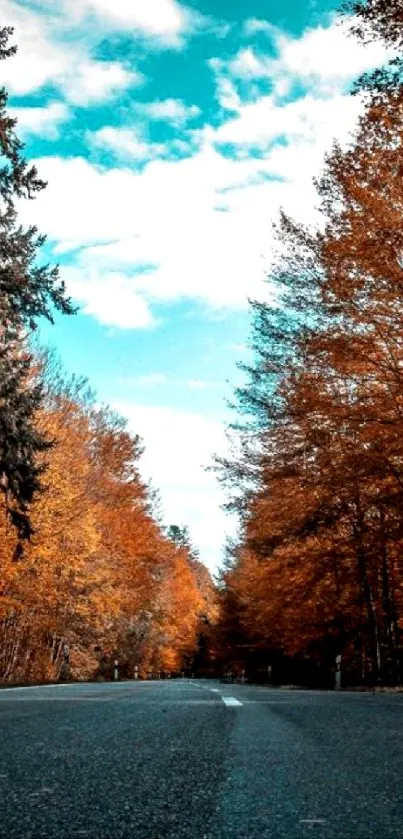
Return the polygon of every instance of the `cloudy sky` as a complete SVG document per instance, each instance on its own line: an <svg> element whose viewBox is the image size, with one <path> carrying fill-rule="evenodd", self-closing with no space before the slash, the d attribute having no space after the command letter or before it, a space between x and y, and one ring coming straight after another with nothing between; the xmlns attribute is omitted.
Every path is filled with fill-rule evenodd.
<svg viewBox="0 0 403 839"><path fill-rule="evenodd" d="M82 308L75 318L57 320L55 329L43 328L43 339L57 348L68 370L87 375L101 398L118 408L145 442L142 472L160 490L166 523L188 524L202 559L213 569L219 564L225 533L233 533L234 525L219 508L223 500L213 475L205 472L214 452L225 452L224 425L229 416L226 402L239 378L235 362L246 359L249 324L247 297L270 297L270 288L263 280L271 262L271 223L281 206L302 218L313 218L315 200L310 181L335 136L344 141L354 125L361 103L347 93L356 74L383 61L381 47L360 48L336 22L332 0L188 0L25 0L0 0L1 23L14 25L19 54L0 65L0 82L7 86L29 158L35 159L49 189L21 212L24 223L32 219L48 237L47 251L60 265L69 291Z"/></svg>

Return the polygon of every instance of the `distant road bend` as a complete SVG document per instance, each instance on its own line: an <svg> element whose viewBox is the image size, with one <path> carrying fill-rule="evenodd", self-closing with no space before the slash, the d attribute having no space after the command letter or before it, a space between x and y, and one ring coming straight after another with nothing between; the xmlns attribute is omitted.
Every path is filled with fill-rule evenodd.
<svg viewBox="0 0 403 839"><path fill-rule="evenodd" d="M176 681L76 684L0 691L1 756L0 761L1 808L0 836L5 839L68 839L75 837L94 839L261 839L403 839L403 774L402 741L403 695L290 691L199 681Z"/></svg>

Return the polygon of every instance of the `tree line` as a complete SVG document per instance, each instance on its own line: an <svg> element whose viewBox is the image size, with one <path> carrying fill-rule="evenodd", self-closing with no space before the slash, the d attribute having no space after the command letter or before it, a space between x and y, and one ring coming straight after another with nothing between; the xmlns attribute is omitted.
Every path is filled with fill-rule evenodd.
<svg viewBox="0 0 403 839"><path fill-rule="evenodd" d="M276 255L267 280L275 291L276 305L253 301L252 364L242 366L247 383L236 392L237 420L232 424L233 456L217 461L220 478L228 488L229 506L238 510L241 523L239 540L229 546L226 566L221 576L219 641L222 659L235 674L246 668L254 678L295 681L310 684L333 684L335 657L341 654L344 684L401 683L403 670L403 89L402 80L403 15L398 0L367 0L347 3L342 12L349 15L354 35L366 42L378 38L395 51L389 64L363 77L353 91L365 97L365 110L346 148L335 143L316 182L321 222L315 227L298 223L283 212L276 225Z"/></svg>
<svg viewBox="0 0 403 839"><path fill-rule="evenodd" d="M52 321L55 310L71 316L75 310L55 267L40 263L44 239L33 226L25 230L18 221L17 202L33 199L45 186L34 167L27 164L16 121L9 115L7 92L2 88L0 95L0 485L2 503L0 507L0 681L38 681L71 678L111 677L114 658L119 660L121 676L145 676L191 669L199 651L199 641L216 614L215 590L209 573L198 559L185 528L173 527L168 530L160 523L155 493L140 477L141 441L127 429L125 421L108 408L99 406L84 380L67 377L52 353L33 349L33 339L40 317ZM15 53L11 29L0 29L0 60L5 60Z"/></svg>

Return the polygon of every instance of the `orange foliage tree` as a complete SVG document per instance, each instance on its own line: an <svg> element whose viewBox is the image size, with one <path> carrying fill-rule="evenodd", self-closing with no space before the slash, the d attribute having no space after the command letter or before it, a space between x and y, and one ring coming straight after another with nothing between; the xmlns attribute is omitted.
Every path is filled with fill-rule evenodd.
<svg viewBox="0 0 403 839"><path fill-rule="evenodd" d="M52 359L45 364L46 402L37 420L39 428L54 444L46 454L46 491L36 500L30 511L34 534L21 562L13 562L14 535L4 515L0 523L3 579L0 601L0 677L9 680L52 679L62 677L88 678L98 674L111 676L115 656L120 660L122 673L131 677L138 670L142 676L152 672L179 670L196 645L199 616L203 607L203 600L188 551L175 545L165 534L154 516L151 491L141 479L138 466L142 450L139 439L129 433L123 420L108 409L97 407L82 381L66 382Z"/></svg>
<svg viewBox="0 0 403 839"><path fill-rule="evenodd" d="M238 456L232 461L221 461L222 474L235 494L242 521L242 539L227 582L228 596L236 595L243 629L251 639L291 655L310 655L331 674L335 655L341 652L348 679L401 681L403 660L402 625L403 445L403 316L402 312L403 266L402 193L403 91L394 89L372 100L347 151L336 146L327 159L324 173L317 185L323 220L320 231L312 231L283 215L277 228L280 254L269 280L278 287L279 308L253 303L255 363L248 369L248 385L237 393L246 420L239 430Z"/></svg>

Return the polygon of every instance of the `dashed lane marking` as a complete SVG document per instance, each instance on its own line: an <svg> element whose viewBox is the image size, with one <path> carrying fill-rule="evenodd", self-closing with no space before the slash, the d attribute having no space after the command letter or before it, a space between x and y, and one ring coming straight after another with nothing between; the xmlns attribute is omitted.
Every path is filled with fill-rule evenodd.
<svg viewBox="0 0 403 839"><path fill-rule="evenodd" d="M229 697L222 696L221 698L224 703L227 707L232 707L241 706L244 704L238 700L234 697L227 696Z"/></svg>

